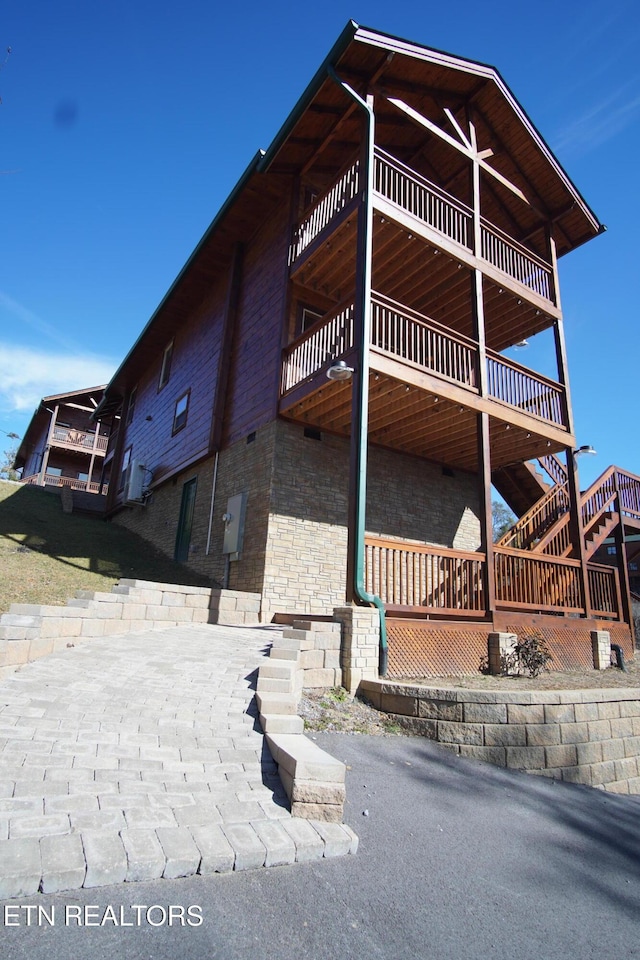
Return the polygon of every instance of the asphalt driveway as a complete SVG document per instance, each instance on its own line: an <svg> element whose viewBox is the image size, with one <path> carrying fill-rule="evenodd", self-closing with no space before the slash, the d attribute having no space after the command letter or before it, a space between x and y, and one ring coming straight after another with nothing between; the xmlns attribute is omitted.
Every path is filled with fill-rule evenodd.
<svg viewBox="0 0 640 960"><path fill-rule="evenodd" d="M640 800L503 770L449 755L441 747L418 738L317 734L317 743L348 764L346 819L361 837L357 856L209 877L114 886L12 902L14 923L1 931L3 960L81 960L85 958L248 960L335 960L339 958L453 960L555 960L561 958L628 958L640 956ZM56 907L55 924L27 922L26 906ZM170 906L176 921L169 924Z"/></svg>

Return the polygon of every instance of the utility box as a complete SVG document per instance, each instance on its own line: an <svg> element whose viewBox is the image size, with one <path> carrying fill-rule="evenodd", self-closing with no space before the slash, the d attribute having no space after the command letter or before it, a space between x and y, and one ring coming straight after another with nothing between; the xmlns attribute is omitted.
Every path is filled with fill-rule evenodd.
<svg viewBox="0 0 640 960"><path fill-rule="evenodd" d="M225 524L225 528L223 544L223 554L228 555L230 560L237 560L242 549L244 530L247 496L245 492L232 497L228 499L226 512L223 517Z"/></svg>
<svg viewBox="0 0 640 960"><path fill-rule="evenodd" d="M126 503L141 503L143 500L143 493L146 470L144 464L137 460L132 460L127 469L125 477L124 490L124 498Z"/></svg>

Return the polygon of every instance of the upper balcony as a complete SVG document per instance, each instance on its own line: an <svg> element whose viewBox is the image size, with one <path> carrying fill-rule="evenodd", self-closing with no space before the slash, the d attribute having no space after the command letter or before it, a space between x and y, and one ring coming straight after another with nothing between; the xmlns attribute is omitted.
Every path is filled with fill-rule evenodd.
<svg viewBox="0 0 640 960"><path fill-rule="evenodd" d="M376 292L372 298L370 346L370 404L369 431L370 441L466 469L477 469L476 413L485 411L490 417L493 468L520 459L529 459L563 449L576 441L569 433L565 390L562 385L490 350L486 351L486 396L480 395L480 356L478 343ZM356 358L352 302L344 302L283 351L280 414L343 435L349 434L351 415L351 385L326 380L326 369L336 359Z"/></svg>
<svg viewBox="0 0 640 960"><path fill-rule="evenodd" d="M98 434L94 431L87 430L55 424L51 436L51 444L57 448L70 450L105 457L109 437Z"/></svg>
<svg viewBox="0 0 640 960"><path fill-rule="evenodd" d="M553 266L485 218L480 217L478 250L474 250L474 226L471 208L376 146L373 185L374 229L374 284L379 289L462 332L470 333L468 271L479 268L484 278L486 340L490 346L498 351L551 325L560 313ZM355 267L355 230L360 181L359 163L356 159L347 167L328 190L319 197L295 230L288 257L292 279L338 300L351 286ZM457 321L452 313L451 304L467 301L466 317L461 309ZM446 286L446 309L438 316L438 297ZM445 253L436 271L432 254ZM416 247L409 244L415 237L422 242Z"/></svg>

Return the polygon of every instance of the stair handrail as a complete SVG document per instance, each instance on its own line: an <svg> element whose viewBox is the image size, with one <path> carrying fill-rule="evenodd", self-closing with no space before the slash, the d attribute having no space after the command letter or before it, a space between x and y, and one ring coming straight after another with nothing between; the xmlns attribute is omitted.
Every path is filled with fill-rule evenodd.
<svg viewBox="0 0 640 960"><path fill-rule="evenodd" d="M620 503L620 512L625 515L640 519L640 477L616 466L614 466L616 486L618 491ZM624 481L632 481L630 485Z"/></svg>
<svg viewBox="0 0 640 960"><path fill-rule="evenodd" d="M568 505L568 492L566 482L562 484L556 484L549 489L496 543L500 547L509 547L516 539L519 533L523 535L520 544L525 540L524 532L527 527L531 527L530 539L535 539L533 520L545 512L546 507L553 501L563 497L565 502L562 506ZM563 514L558 513L556 520ZM557 509L562 505L558 501ZM546 515L550 515L551 511L548 511Z"/></svg>
<svg viewBox="0 0 640 960"><path fill-rule="evenodd" d="M566 482L568 478L567 470L563 462L558 458L556 454L548 454L538 458L538 462L552 480L558 484Z"/></svg>
<svg viewBox="0 0 640 960"><path fill-rule="evenodd" d="M617 468L611 464L580 496L583 526L586 528L592 525L597 516L603 513L606 506L610 505L615 494L614 477ZM609 480L611 490L603 500L601 496Z"/></svg>

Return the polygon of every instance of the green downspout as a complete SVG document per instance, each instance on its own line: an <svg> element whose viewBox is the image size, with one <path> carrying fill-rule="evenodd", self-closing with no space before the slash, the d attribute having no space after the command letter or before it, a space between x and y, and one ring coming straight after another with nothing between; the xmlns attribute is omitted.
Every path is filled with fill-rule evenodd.
<svg viewBox="0 0 640 960"><path fill-rule="evenodd" d="M361 266L355 303L361 303L362 315L362 335L360 368L357 379L356 422L352 427L357 429L357 468L355 482L355 517L353 571L353 588L356 598L363 604L375 606L380 616L379 674L386 677L388 666L388 648L384 605L379 596L368 593L364 581L366 482L368 430L369 374L369 356L371 309L371 273L373 220L372 209L372 176L374 160L374 116L372 108L347 83L340 79L331 65L327 67L328 74L365 112L367 119L367 131L366 158L360 173L360 181L363 194L364 221L358 239L358 250Z"/></svg>

